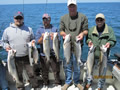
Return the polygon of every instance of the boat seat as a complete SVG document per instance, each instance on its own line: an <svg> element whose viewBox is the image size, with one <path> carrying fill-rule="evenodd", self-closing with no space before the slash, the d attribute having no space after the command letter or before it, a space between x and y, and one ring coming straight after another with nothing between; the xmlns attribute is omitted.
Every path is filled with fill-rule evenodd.
<svg viewBox="0 0 120 90"><path fill-rule="evenodd" d="M119 59L117 60L120 61L120 53L115 53L114 56L115 56Z"/></svg>

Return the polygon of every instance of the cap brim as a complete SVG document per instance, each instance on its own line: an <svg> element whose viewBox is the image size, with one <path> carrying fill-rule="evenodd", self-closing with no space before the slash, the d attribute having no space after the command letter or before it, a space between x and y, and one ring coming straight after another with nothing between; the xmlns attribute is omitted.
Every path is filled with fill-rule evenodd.
<svg viewBox="0 0 120 90"><path fill-rule="evenodd" d="M106 18L100 17L96 17L96 19L100 18L104 19Z"/></svg>
<svg viewBox="0 0 120 90"><path fill-rule="evenodd" d="M19 17L25 18L23 16L19 15L15 16L14 17L14 18Z"/></svg>

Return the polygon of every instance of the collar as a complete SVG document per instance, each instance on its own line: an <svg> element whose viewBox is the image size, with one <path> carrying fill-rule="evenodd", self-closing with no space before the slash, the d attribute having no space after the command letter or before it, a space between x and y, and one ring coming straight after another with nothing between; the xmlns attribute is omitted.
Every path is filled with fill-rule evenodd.
<svg viewBox="0 0 120 90"><path fill-rule="evenodd" d="M105 24L105 27L102 33L102 34L106 34L110 32L108 30L108 26L109 25ZM93 31L92 34L96 34L99 35L98 30L97 32L97 27L95 26Z"/></svg>
<svg viewBox="0 0 120 90"><path fill-rule="evenodd" d="M51 23L49 28L47 28L45 29L49 29L53 28L53 26ZM46 28L43 26L45 25L41 26L39 27L41 28Z"/></svg>
<svg viewBox="0 0 120 90"><path fill-rule="evenodd" d="M77 12L76 16L70 16L71 19L74 20L78 18L78 12Z"/></svg>

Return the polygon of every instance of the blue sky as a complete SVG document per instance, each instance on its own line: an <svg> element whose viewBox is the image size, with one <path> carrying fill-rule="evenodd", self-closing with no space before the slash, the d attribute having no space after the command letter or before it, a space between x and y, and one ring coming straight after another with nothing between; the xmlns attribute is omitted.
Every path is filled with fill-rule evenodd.
<svg viewBox="0 0 120 90"><path fill-rule="evenodd" d="M23 0L0 0L0 4L22 4L23 2ZM76 0L79 2L120 2L120 0ZM24 0L24 3L28 4L29 3L46 3L46 0ZM68 1L66 0L47 0L49 4L50 3L66 3Z"/></svg>

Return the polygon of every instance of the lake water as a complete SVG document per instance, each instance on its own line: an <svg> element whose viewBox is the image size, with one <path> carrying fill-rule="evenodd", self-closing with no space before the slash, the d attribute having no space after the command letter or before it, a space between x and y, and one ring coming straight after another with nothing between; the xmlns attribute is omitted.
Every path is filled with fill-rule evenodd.
<svg viewBox="0 0 120 90"><path fill-rule="evenodd" d="M26 25L32 27L34 32L35 33L37 29L42 23L42 15L47 12L48 13L50 14L52 19L51 23L58 28L59 28L59 24L61 16L62 16L67 13L68 13L67 4L65 3L61 3L57 4L25 4L23 9L23 5L17 4L19 5L0 5L0 29L1 33L0 34L0 39L2 35L5 28L9 26L10 22L13 22L13 16L15 12L20 11L24 12L25 22ZM110 54L111 58L113 58L114 53L120 53L120 30L120 3L78 3L78 12L80 12L84 14L88 17L89 27L89 28L95 25L95 17L97 13L104 13L104 14L106 18L106 23L111 26L114 30L117 39L117 43L116 46L111 49L111 53ZM84 45L83 50L83 59L85 60L87 56L88 49L87 45ZM5 51L3 49L0 53L1 60L2 59L6 59L6 55L7 55Z"/></svg>

